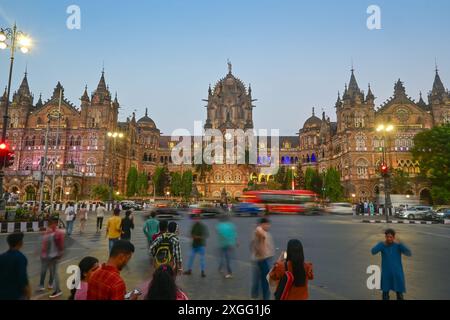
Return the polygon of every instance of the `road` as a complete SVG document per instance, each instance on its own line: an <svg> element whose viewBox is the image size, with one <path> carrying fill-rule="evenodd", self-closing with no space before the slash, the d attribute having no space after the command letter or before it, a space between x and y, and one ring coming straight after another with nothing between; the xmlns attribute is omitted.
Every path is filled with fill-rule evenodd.
<svg viewBox="0 0 450 320"><path fill-rule="evenodd" d="M363 224L360 219L343 216L272 216L272 233L277 250L276 257L284 250L289 239L298 238L303 242L306 260L312 262L314 266L315 279L310 284L310 298L324 300L340 299L375 300L380 299L380 291L367 289L366 282L369 276L366 272L368 265L380 265L381 256L371 256L370 249L378 242L384 239L385 224ZM401 240L411 248L413 256L403 258L406 280L407 292L405 299L450 299L450 274L448 270L450 263L450 227L445 225L390 225L396 229ZM240 244L235 253L233 279L225 279L218 271L218 261L217 238L215 232L216 219L203 220L210 230L210 237L207 243L207 277L201 279L198 256L194 266L193 275L179 277L178 283L191 299L222 300L232 299L243 300L250 298L250 293L252 270L249 247L252 232L257 222L257 218L241 217L232 220L237 226ZM66 240L67 251L60 265L60 283L65 284L68 276L64 272L69 265L78 264L82 257L90 255L96 257L103 262L107 260L108 248L104 233L95 234L95 217L90 215L86 234L78 235L78 223L72 236ZM127 267L121 272L129 290L141 286L150 279L152 272L149 262L146 240L142 232L142 227L144 220L142 213L136 213L136 228L132 236L136 251ZM39 279L40 263L36 252L39 245L39 234L26 234L23 251L29 260L28 272L33 289L37 288ZM178 220L180 226L183 261L186 268L190 250L189 232L192 221L186 219ZM6 235L1 235L0 240L0 251L6 251ZM33 299L47 299L48 293L35 293ZM64 294L60 299L66 299L69 293L63 284Z"/></svg>

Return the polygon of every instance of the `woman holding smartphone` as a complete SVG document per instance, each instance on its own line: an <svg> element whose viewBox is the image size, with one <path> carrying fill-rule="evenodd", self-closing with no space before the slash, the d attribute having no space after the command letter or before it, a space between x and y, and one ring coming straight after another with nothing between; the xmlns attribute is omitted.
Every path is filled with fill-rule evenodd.
<svg viewBox="0 0 450 320"><path fill-rule="evenodd" d="M271 281L280 282L280 281L288 270L293 276L293 282L285 299L288 300L306 300L309 298L308 287L308 281L314 279L312 263L305 263L303 247L302 243L299 240L295 239L288 242L287 251L282 253L282 254L271 271L269 277Z"/></svg>

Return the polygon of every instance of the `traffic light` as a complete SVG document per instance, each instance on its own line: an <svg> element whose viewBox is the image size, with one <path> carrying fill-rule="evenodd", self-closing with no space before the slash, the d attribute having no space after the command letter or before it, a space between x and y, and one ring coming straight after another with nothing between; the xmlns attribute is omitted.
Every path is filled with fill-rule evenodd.
<svg viewBox="0 0 450 320"><path fill-rule="evenodd" d="M3 142L1 143L0 144L0 168L8 168L14 165L15 156L14 151L11 150L10 146L7 142Z"/></svg>
<svg viewBox="0 0 450 320"><path fill-rule="evenodd" d="M389 170L387 165L383 163L381 166L381 174L384 176L388 175Z"/></svg>

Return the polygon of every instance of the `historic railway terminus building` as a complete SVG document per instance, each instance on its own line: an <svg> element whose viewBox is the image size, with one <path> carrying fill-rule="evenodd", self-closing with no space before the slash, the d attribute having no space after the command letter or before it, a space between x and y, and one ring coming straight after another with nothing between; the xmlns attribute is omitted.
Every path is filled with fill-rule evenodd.
<svg viewBox="0 0 450 320"><path fill-rule="evenodd" d="M194 180L199 192L209 198L220 198L224 189L230 197L239 197L251 179L263 184L274 177L264 172L271 157L259 157L257 165L217 164L201 180L193 165L176 165L172 162L171 151L177 144L168 136L163 136L145 109L145 116L137 120L134 113L124 122L118 122L119 104L117 96L111 96L103 71L97 88L90 96L85 88L78 107L64 98L64 88L58 83L51 97L44 102L40 96L36 103L30 90L26 73L18 90L14 93L9 111L8 141L16 153L14 166L5 171L5 191L18 194L22 200L33 200L38 196L39 182L33 179L33 173L40 170L40 163L45 151L45 137L49 114L59 110L60 92L63 91L61 108L62 120L49 121L48 152L44 193L46 199L50 198L53 174L55 178L54 199L61 200L78 199L88 196L93 185L108 184L114 171L116 192L125 193L127 172L132 165L152 175L156 167L166 164L171 172L192 169L194 173ZM394 88L393 96L376 109L374 94L369 86L366 94L359 87L352 69L350 81L335 103L336 122L332 122L324 113L317 118L314 111L296 136L279 136L279 160L281 165L292 166L301 162L305 171L308 166L322 171L332 166L340 171L347 197L354 195L356 199L373 199L382 191L383 185L378 170L382 155L379 149L383 147L383 136L375 131L378 123L390 123L396 127L389 140L387 154L390 164L395 168L400 168L414 178L419 172L418 163L413 162L409 149L413 146L413 137L422 130L450 122L450 95L443 85L437 69L427 104L421 94L418 103L409 97L402 82L398 80ZM208 90L205 129L254 129L253 114L255 106L251 88L235 77L229 64L228 74ZM429 192L426 181L415 179L408 193L426 198ZM108 136L108 132L121 132L125 138L114 141ZM0 117L3 117L6 92L0 100ZM270 147L259 141L259 150ZM148 194L152 194L151 182Z"/></svg>

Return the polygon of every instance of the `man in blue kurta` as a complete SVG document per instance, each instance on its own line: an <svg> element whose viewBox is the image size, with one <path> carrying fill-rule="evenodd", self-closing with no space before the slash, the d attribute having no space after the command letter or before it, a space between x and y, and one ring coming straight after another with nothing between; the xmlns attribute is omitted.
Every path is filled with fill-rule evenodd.
<svg viewBox="0 0 450 320"><path fill-rule="evenodd" d="M383 300L389 300L389 292L392 291L396 292L398 300L403 300L403 295L406 291L405 284L405 280L402 263L402 254L406 256L411 256L411 251L402 243L401 243L395 239L396 233L392 228L385 231L385 242L378 243L371 251L374 256L380 252L381 252L382 259L381 282L381 289L383 293Z"/></svg>

